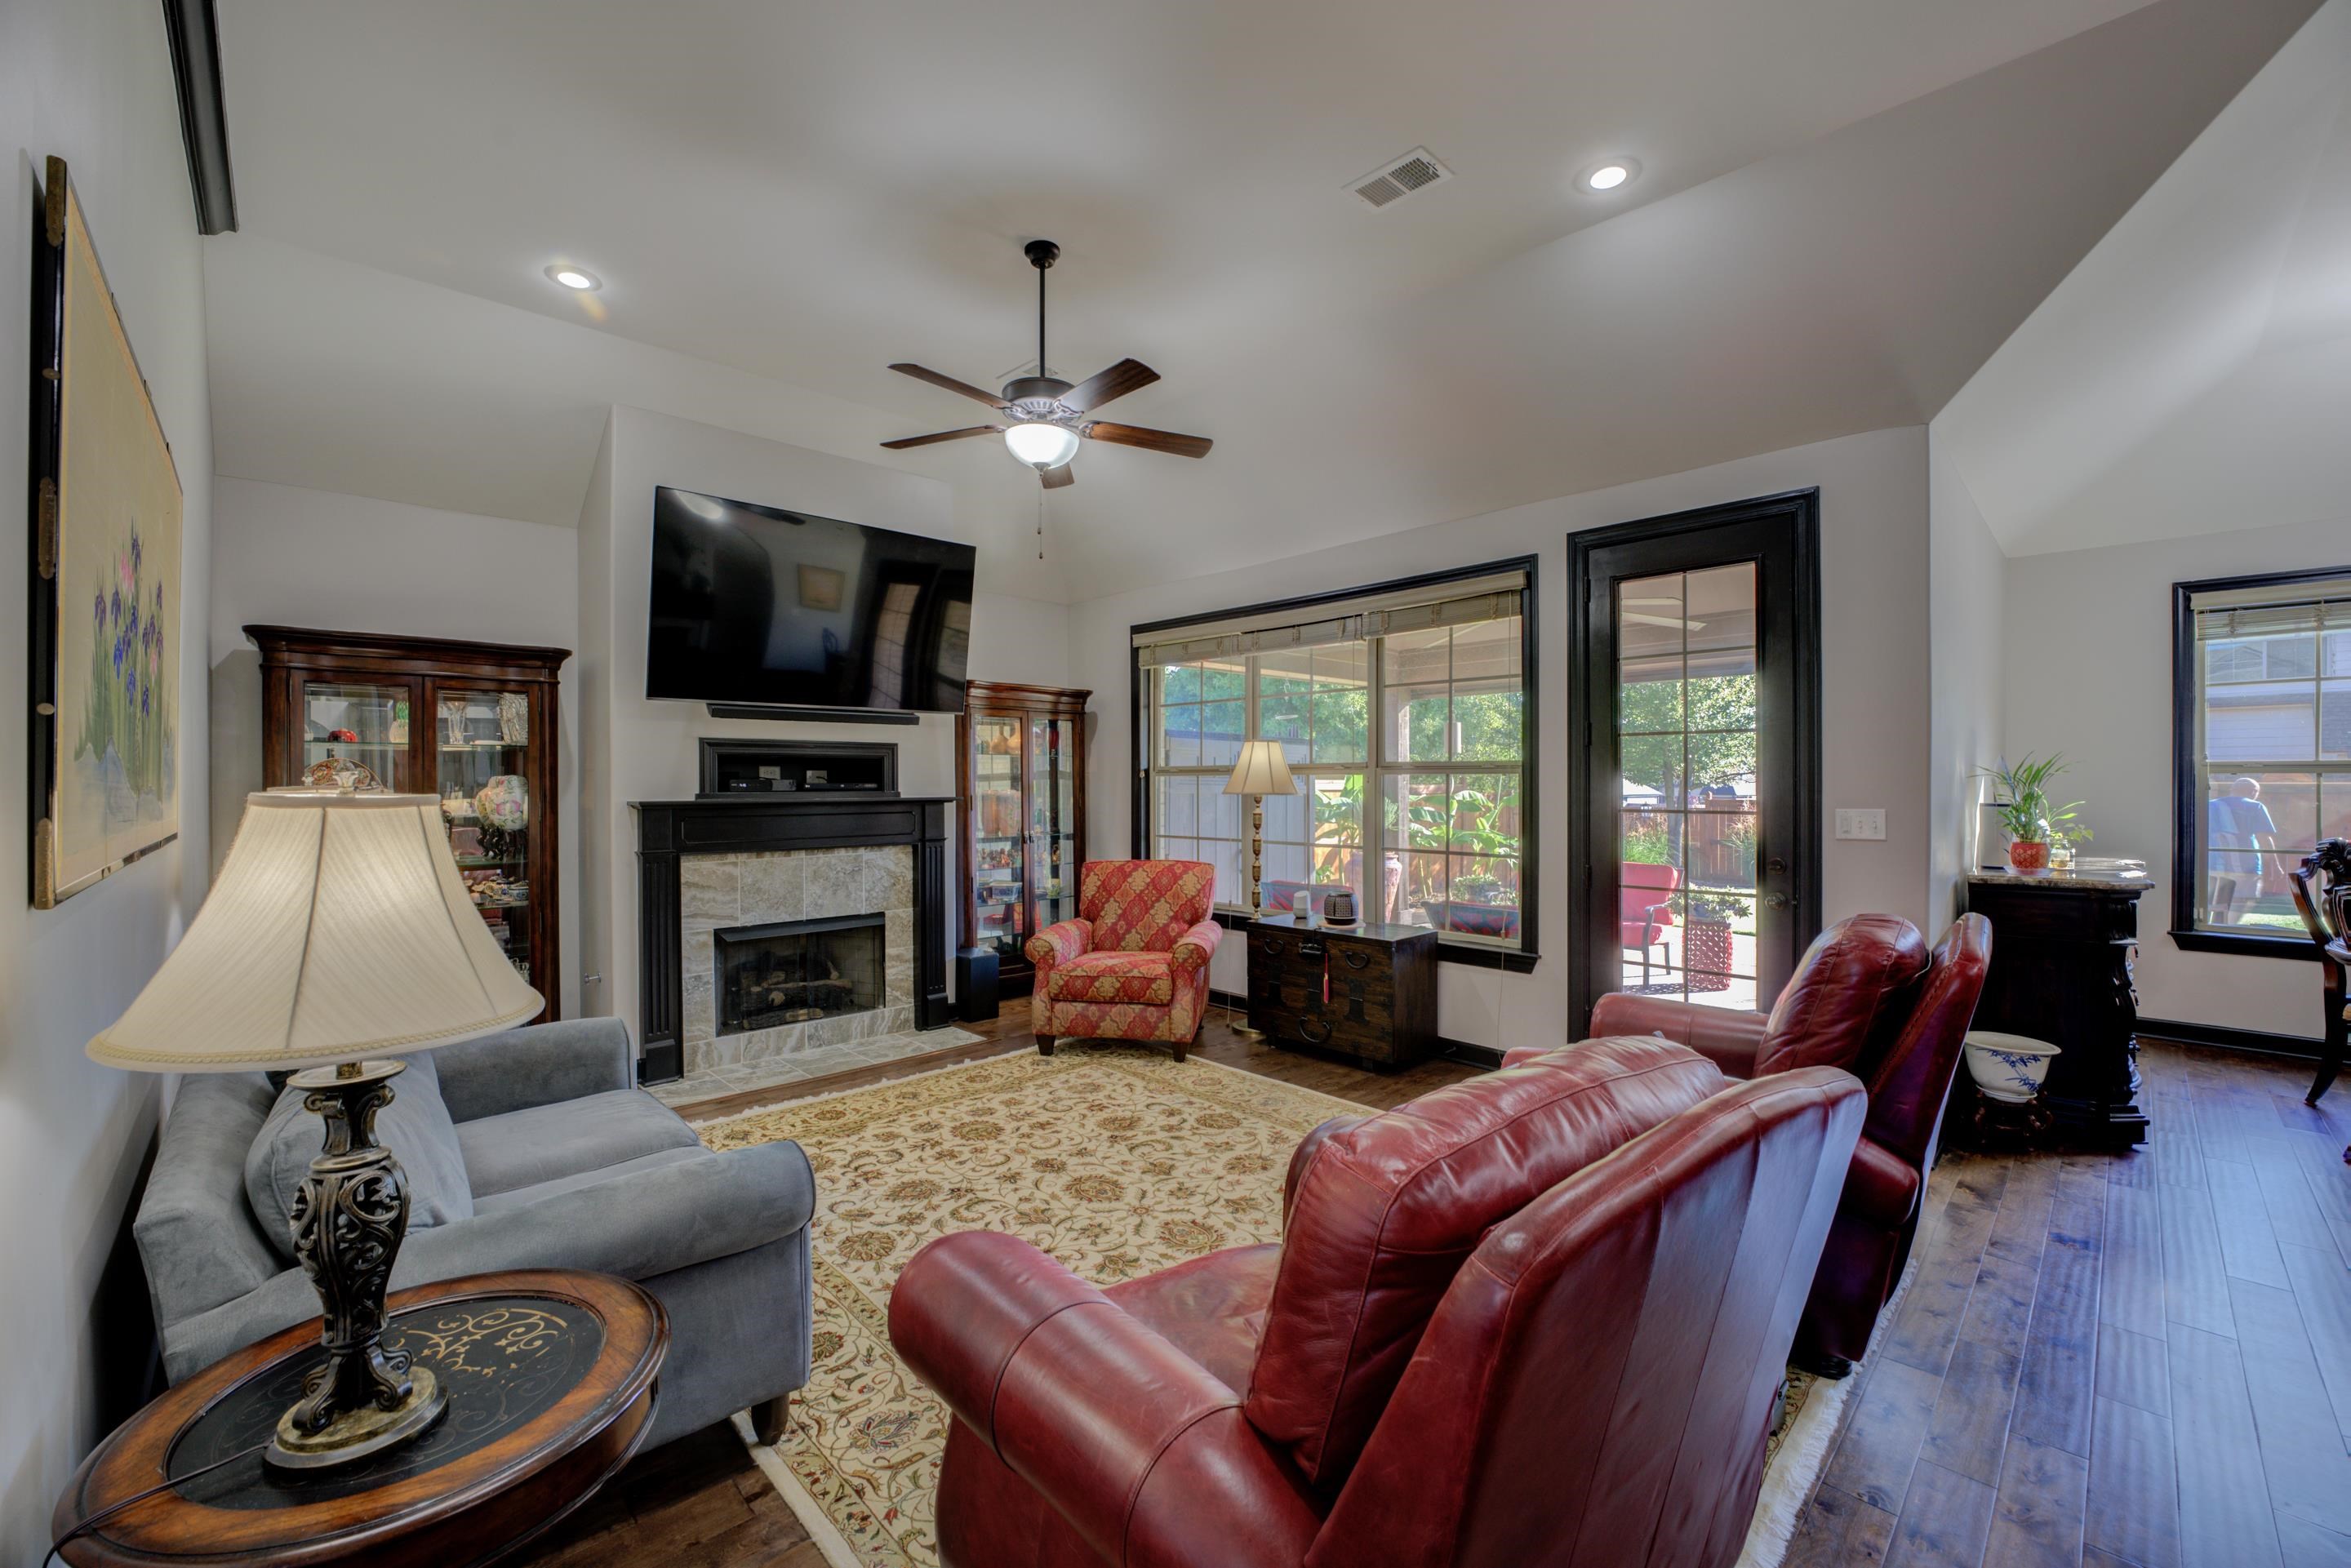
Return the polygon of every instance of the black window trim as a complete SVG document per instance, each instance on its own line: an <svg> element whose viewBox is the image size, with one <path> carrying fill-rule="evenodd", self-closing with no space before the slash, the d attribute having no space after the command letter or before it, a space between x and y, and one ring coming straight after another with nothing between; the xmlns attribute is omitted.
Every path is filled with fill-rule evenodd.
<svg viewBox="0 0 2351 1568"><path fill-rule="evenodd" d="M2193 704L2198 684L2192 601L2198 593L2277 586L2351 577L2351 565L2175 582L2173 586L2173 862L2170 938L2179 950L2306 961L2323 961L2325 954L2303 933L2257 936L2204 930L2197 927L2197 820L2205 794L2198 780Z"/></svg>
<svg viewBox="0 0 2351 1568"><path fill-rule="evenodd" d="M1540 727L1537 593L1540 557L1530 554L1409 576L1347 589L1260 602L1226 610L1202 612L1131 625L1128 656L1133 739L1132 768L1131 854L1146 859L1151 828L1148 695L1141 666L1132 654L1132 636L1263 613L1305 610L1399 591L1409 591L1516 570L1523 574L1520 650L1525 721L1520 765L1522 825L1520 937L1517 950L1439 940L1438 956L1442 962L1515 973L1531 973L1540 962L1538 917L1541 850L1538 760ZM1228 929L1247 925L1249 916L1219 910L1215 917Z"/></svg>

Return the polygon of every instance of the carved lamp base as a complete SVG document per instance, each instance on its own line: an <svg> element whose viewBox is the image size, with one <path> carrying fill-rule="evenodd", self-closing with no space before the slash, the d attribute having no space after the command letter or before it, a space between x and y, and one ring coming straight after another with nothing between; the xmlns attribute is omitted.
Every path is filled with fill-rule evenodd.
<svg viewBox="0 0 2351 1568"><path fill-rule="evenodd" d="M304 1397L283 1415L265 1458L273 1468L314 1471L365 1459L422 1435L446 1411L447 1396L427 1369L411 1367L406 1354L382 1347L387 1284L406 1226L410 1203L403 1173L391 1151L375 1142L373 1117L393 1097L390 1081L405 1068L396 1060L305 1070L289 1080L325 1123L325 1145L296 1194L291 1215L294 1250L322 1300L325 1359L307 1378Z"/></svg>

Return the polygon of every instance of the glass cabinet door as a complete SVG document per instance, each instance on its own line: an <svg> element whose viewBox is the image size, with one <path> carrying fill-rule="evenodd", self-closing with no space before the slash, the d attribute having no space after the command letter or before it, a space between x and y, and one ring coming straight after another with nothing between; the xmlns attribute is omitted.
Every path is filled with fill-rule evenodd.
<svg viewBox="0 0 2351 1568"><path fill-rule="evenodd" d="M1078 821L1075 798L1076 727L1071 719L1032 715L1028 721L1029 789L1029 862L1033 873L1038 928L1078 916Z"/></svg>
<svg viewBox="0 0 2351 1568"><path fill-rule="evenodd" d="M475 904L507 956L525 980L532 980L530 841L533 813L538 807L528 773L532 706L527 690L455 689L435 686L433 743L442 813L460 872Z"/></svg>
<svg viewBox="0 0 2351 1568"><path fill-rule="evenodd" d="M340 758L362 766L386 789L402 791L413 788L410 764L413 690L409 685L308 681L300 688L299 720L302 748L293 775L297 782L319 762Z"/></svg>
<svg viewBox="0 0 2351 1568"><path fill-rule="evenodd" d="M976 942L1005 957L1019 959L1031 929L1028 900L1028 863L1025 855L1021 722L1016 716L974 714L972 720L971 791L973 818Z"/></svg>

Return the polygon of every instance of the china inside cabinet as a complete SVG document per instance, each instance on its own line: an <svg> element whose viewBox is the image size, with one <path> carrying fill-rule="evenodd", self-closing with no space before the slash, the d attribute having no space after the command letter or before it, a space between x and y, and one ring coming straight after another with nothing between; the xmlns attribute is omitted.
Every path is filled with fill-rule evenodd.
<svg viewBox="0 0 2351 1568"><path fill-rule="evenodd" d="M991 949L998 956L999 993L1017 996L1030 988L1034 974L1024 946L1035 931L1078 915L1078 870L1084 858L1084 717L1089 691L976 681L967 684L966 711L960 720L960 796L966 816L965 891L962 946Z"/></svg>
<svg viewBox="0 0 2351 1568"><path fill-rule="evenodd" d="M435 795L467 891L510 962L547 998L542 1021L557 1017L560 987L556 801L558 674L569 650L253 625L243 629L262 651L264 783L271 789L302 782L321 764L356 762L391 790Z"/></svg>

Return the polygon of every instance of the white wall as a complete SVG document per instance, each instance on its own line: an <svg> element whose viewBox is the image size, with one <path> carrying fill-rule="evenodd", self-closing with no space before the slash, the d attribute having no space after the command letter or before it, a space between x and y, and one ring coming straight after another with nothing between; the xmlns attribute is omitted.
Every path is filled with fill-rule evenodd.
<svg viewBox="0 0 2351 1568"><path fill-rule="evenodd" d="M636 1020L638 974L635 823L630 801L691 798L695 789L700 737L766 734L799 739L884 740L899 746L899 787L906 794L954 795L956 725L951 716L927 716L907 727L714 720L701 705L643 698L653 491L666 485L938 538L971 541L947 486L936 480L638 409L612 409L580 528L580 626L585 693L595 712L581 720L590 787L582 800L583 838L593 839L584 876L601 907L584 936L581 962L604 979L583 997L584 1010ZM1062 607L1001 594L990 581L1006 565L984 550L978 561L970 673L975 676L1067 685L1067 612ZM954 942L959 852L950 846L948 895L936 915Z"/></svg>
<svg viewBox="0 0 2351 1568"><path fill-rule="evenodd" d="M1090 751L1090 846L1095 854L1123 853L1131 834L1132 718L1126 698L1133 624L1528 553L1538 554L1540 682L1535 752L1541 779L1541 962L1527 976L1447 964L1441 967L1439 1027L1448 1038L1497 1047L1564 1040L1568 944L1566 537L1570 531L1813 486L1821 489L1823 601L1823 915L1830 919L1862 910L1886 910L1928 924L1928 463L1925 428L1905 427L1825 442L1666 477L1437 525L1230 572L1159 584L1076 606L1071 626L1073 684L1093 687L1098 719ZM1888 838L1883 842L1840 842L1827 837L1828 813L1837 807L1884 807ZM1246 974L1240 944L1220 947L1214 977L1219 988L1239 990Z"/></svg>
<svg viewBox="0 0 2351 1568"><path fill-rule="evenodd" d="M47 1542L49 1511L73 1469L144 1376L144 1346L99 1339L113 1290L141 1291L135 1267L101 1299L100 1278L152 1137L162 1096L161 1081L90 1064L81 1048L136 997L203 898L207 862L206 658L212 456L200 256L162 13L149 0L10 0L0 53L0 143L10 149L13 197L0 267L0 496L26 495L29 258L45 158L64 157L173 455L184 493L179 778L182 838L47 913L28 906L26 725L0 725L0 775L14 804L0 841L0 1561L31 1564ZM28 592L20 508L0 559L0 690L21 695L28 681L22 612Z"/></svg>
<svg viewBox="0 0 2351 1568"><path fill-rule="evenodd" d="M2209 537L2016 558L2007 563L2005 736L2010 755L2062 751L2071 765L2060 782L2067 799L2080 797L2095 836L2092 852L2145 858L2156 885L2141 902L2137 980L2141 1016L2319 1039L2320 979L2312 963L2179 951L2166 933L2170 924L2172 776L2171 583L2262 571L2351 565L2351 507L2329 519Z"/></svg>
<svg viewBox="0 0 2351 1568"><path fill-rule="evenodd" d="M1929 909L1938 925L1958 913L1959 882L1970 868L1965 865L1973 771L1998 760L2004 737L2005 556L1935 427L1928 427L1929 506L1929 755L1928 759Z"/></svg>
<svg viewBox="0 0 2351 1568"><path fill-rule="evenodd" d="M215 869L241 814L245 794L263 787L258 652L242 630L250 623L578 648L577 534L568 528L464 514L222 476L215 481L212 635L212 816ZM580 763L574 667L561 671L558 739L559 915L566 935L559 1000L564 1017L578 1011L580 967L569 945L579 914L578 802Z"/></svg>

